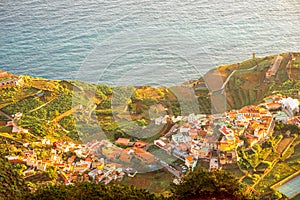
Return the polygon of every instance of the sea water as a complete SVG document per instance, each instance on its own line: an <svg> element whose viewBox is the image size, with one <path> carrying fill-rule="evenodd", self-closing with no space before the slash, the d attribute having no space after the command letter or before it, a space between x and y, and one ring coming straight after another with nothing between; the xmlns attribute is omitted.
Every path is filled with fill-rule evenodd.
<svg viewBox="0 0 300 200"><path fill-rule="evenodd" d="M97 0L22 0L16 1L0 0L0 68L16 73L54 79L77 79L97 83L105 83L111 85L175 85L200 76L215 66L250 59L253 52L260 56L300 50L300 0L271 0L267 1L251 0L225 0L221 1L213 0L174 0L170 1L152 0L111 0L107 1Z"/></svg>

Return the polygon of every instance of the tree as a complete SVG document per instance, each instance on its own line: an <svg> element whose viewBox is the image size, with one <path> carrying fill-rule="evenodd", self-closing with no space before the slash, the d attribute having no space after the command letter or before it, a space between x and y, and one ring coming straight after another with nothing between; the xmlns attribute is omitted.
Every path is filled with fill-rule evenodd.
<svg viewBox="0 0 300 200"><path fill-rule="evenodd" d="M15 199L21 199L22 195L28 192L28 188L24 180L20 177L18 173L11 165L8 161L0 156L0 183L1 181L0 188L0 199L12 200ZM23 167L22 165L18 166L22 169Z"/></svg>
<svg viewBox="0 0 300 200"><path fill-rule="evenodd" d="M51 166L50 165L47 169L46 173L48 177L52 180L56 180L58 177L57 171L56 167Z"/></svg>
<svg viewBox="0 0 300 200"><path fill-rule="evenodd" d="M97 91L101 91L103 94L107 95L111 95L113 93L112 88L106 85L102 85L100 84L98 85L97 86Z"/></svg>
<svg viewBox="0 0 300 200"><path fill-rule="evenodd" d="M254 144L252 148L258 153L260 153L262 149L260 145L259 144L255 144L255 146Z"/></svg>
<svg viewBox="0 0 300 200"><path fill-rule="evenodd" d="M27 169L26 165L22 164L19 164L19 163L15 165L15 170L19 173L17 174L22 175L22 172L26 169Z"/></svg>
<svg viewBox="0 0 300 200"><path fill-rule="evenodd" d="M54 117L58 117L59 116L59 112L60 111L56 110L54 112Z"/></svg>
<svg viewBox="0 0 300 200"><path fill-rule="evenodd" d="M232 175L224 171L207 172L202 169L197 169L196 171L192 172L186 177L183 178L182 182L178 185L172 183L171 190L173 194L171 198L174 199L214 199L212 198L219 199L249 199L249 197L245 194L243 189L240 185L237 179Z"/></svg>
<svg viewBox="0 0 300 200"><path fill-rule="evenodd" d="M63 185L50 185L43 187L39 188L35 193L31 194L27 194L23 199L30 200L50 200L48 199L55 200L59 200L64 199L64 200L87 199L91 199L95 200L102 199L110 200L121 199L126 199L137 200L144 199L151 200L162 199L162 197L158 197L155 195L143 189L139 189L132 186L128 186L111 184L108 185L92 183L83 183L67 186Z"/></svg>

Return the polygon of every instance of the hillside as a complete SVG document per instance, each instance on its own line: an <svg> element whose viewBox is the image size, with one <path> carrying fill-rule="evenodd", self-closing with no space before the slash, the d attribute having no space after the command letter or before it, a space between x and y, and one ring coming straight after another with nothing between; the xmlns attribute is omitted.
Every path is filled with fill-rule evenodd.
<svg viewBox="0 0 300 200"><path fill-rule="evenodd" d="M300 87L300 53L285 53L280 55L255 58L234 64L220 66L210 71L203 77L183 83L179 86L154 88L149 86L122 86L112 87L105 85L87 83L79 81L50 80L22 75L8 75L0 80L6 84L0 86L0 150L4 156L27 156L29 150L33 150L37 160L46 162L53 158L52 151L56 144L69 142L79 146L95 140L107 140L121 151L141 140L151 147L147 150L156 152L157 148L153 144L160 136L164 136L174 130L174 123L167 117L165 123L156 124L156 120L164 116L187 116L192 113L215 114L234 109L239 109L247 105L255 105L261 103L266 96L277 93L288 96L298 98ZM170 191L173 174L164 169L152 172L139 174L133 179L124 179L122 183L138 186L150 191L159 193ZM40 185L45 183L58 184L63 183L63 178L59 178L55 167L25 177L31 189L35 190ZM37 192L35 199L39 199L42 194L56 190L62 193L76 191L76 187L57 188L53 187ZM76 155L74 146L71 148L58 154L62 162L69 162L69 158ZM232 172L244 177L243 183L251 182L252 185L255 177L246 176L236 164ZM15 184L13 177L18 175L5 174L0 176L4 177L8 184ZM23 175L25 163L17 165L19 175ZM128 145L123 145L116 142L119 138L124 139L129 139ZM80 173L75 181L90 180ZM22 189L23 181L21 185L11 187L11 188L20 187L12 196L17 196ZM180 160L173 160L166 156L167 159L180 165L185 164ZM263 184L264 179L258 186L259 190L268 190ZM108 153L106 156L110 162L114 162L114 156ZM139 166L144 169L152 166L146 162ZM281 152L286 147L284 142L276 151ZM4 172L8 171L12 168L5 160L2 166L10 168ZM135 192L157 197L140 190L133 190ZM251 159L251 155L246 155L244 160ZM283 134L277 130L276 138ZM79 188L90 187L85 185L80 185ZM141 162L136 158L134 162ZM107 192L113 189L108 187ZM291 138L284 140L290 142ZM131 163L125 165L131 167ZM268 145L267 150L271 149Z"/></svg>
<svg viewBox="0 0 300 200"><path fill-rule="evenodd" d="M226 101L226 110L234 109L238 109L246 105L261 103L263 98L273 93L280 92L286 95L290 95L296 97L298 96L299 84L297 84L299 80L299 53L289 54L285 53L277 56L269 56L262 58L257 58L234 64L228 65L224 65L210 71L205 75L204 79L213 96L218 96ZM221 77L222 81L221 83L215 83L216 77Z"/></svg>
<svg viewBox="0 0 300 200"><path fill-rule="evenodd" d="M37 137L50 136L56 138L77 140L90 137L82 132L88 132L94 134L103 134L103 130L109 139L113 139L123 136L128 136L126 133L136 128L136 122L142 126L147 124L154 118L165 114L176 115L186 115L193 112L198 113L209 113L218 111L218 107L229 109L238 109L246 105L260 103L265 96L278 91L294 96L298 95L299 84L297 79L300 72L298 63L299 53L292 56L288 54L281 54L282 60L275 74L271 77L267 77L267 72L272 66L275 56L270 56L248 60L240 63L220 66L210 71L202 78L196 81L191 81L182 87L160 88L153 88L149 86L139 87L113 87L83 83L79 81L55 81L25 76L21 76L24 82L22 87L7 88L0 90L1 95L0 104L1 110L10 115L20 112L24 114L19 122L21 126L29 129ZM136 133L132 133L131 137L135 137Z"/></svg>

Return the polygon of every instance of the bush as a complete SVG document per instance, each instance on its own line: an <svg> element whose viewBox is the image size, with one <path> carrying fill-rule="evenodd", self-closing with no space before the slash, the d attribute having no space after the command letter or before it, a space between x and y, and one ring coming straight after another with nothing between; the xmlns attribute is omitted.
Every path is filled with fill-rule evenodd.
<svg viewBox="0 0 300 200"><path fill-rule="evenodd" d="M121 199L119 200L126 199L136 200L145 199L149 200L156 199L163 199L156 196L143 189L139 189L132 186L115 185L115 184L108 185L92 183L82 183L80 184L66 186L64 185L60 185L48 186L39 188L36 192L32 194L28 194L24 196L24 199L29 200L59 200L63 199L66 200L87 199L92 200L92 199L96 200L101 199L110 200Z"/></svg>
<svg viewBox="0 0 300 200"><path fill-rule="evenodd" d="M249 197L244 194L244 189L240 185L237 179L232 175L227 172L223 171L208 172L201 169L197 169L197 170L191 173L186 177L184 177L182 181L179 185L173 184L171 190L173 194L172 199L214 199L212 198L219 199L248 199Z"/></svg>
<svg viewBox="0 0 300 200"><path fill-rule="evenodd" d="M16 199L20 199L23 194L28 192L28 190L27 185L26 185L24 180L20 177L17 171L13 169L10 163L5 159L1 156L0 157L0 183L1 181L0 188L0 199L11 200Z"/></svg>

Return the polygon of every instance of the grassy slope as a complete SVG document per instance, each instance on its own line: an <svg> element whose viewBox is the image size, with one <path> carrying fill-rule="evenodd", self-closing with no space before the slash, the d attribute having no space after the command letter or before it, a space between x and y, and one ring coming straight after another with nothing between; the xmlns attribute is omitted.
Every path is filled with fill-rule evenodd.
<svg viewBox="0 0 300 200"><path fill-rule="evenodd" d="M121 136L128 137L128 132L147 124L156 117L168 114L180 115L190 112L210 113L212 105L210 98L210 92L208 88L204 87L192 87L195 95L196 101L190 101L194 98L189 91L189 90L181 87L163 88L154 88L147 86L135 88L133 87L119 87L111 88L107 86L89 84L78 81L56 81L40 79L24 76L25 86L18 89L6 89L0 90L0 107L9 114L13 114L21 111L24 115L20 123L23 126L28 128L36 135L40 136L51 135L54 137L68 137L76 139L89 137L84 132L88 132L94 134L103 134L104 130L108 138L112 140ZM296 76L297 67L292 67L287 70L286 65L289 59L288 54L281 54L284 58L276 77L276 83L266 81L265 74L272 62L274 56L270 56L253 60L248 60L237 64L223 65L207 73L209 74L217 72L224 82L234 70L238 70L230 78L225 88L225 98L227 110L240 108L246 105L260 103L265 96L277 90L283 93L297 96L300 85L297 81L287 81L288 76L293 72L292 77ZM249 72L247 69L251 68L257 64L259 66ZM59 119L49 124L48 120ZM42 91L43 96L35 96ZM196 83L203 82L201 77ZM78 109L79 104L83 105L82 109ZM197 109L190 106L196 104Z"/></svg>

